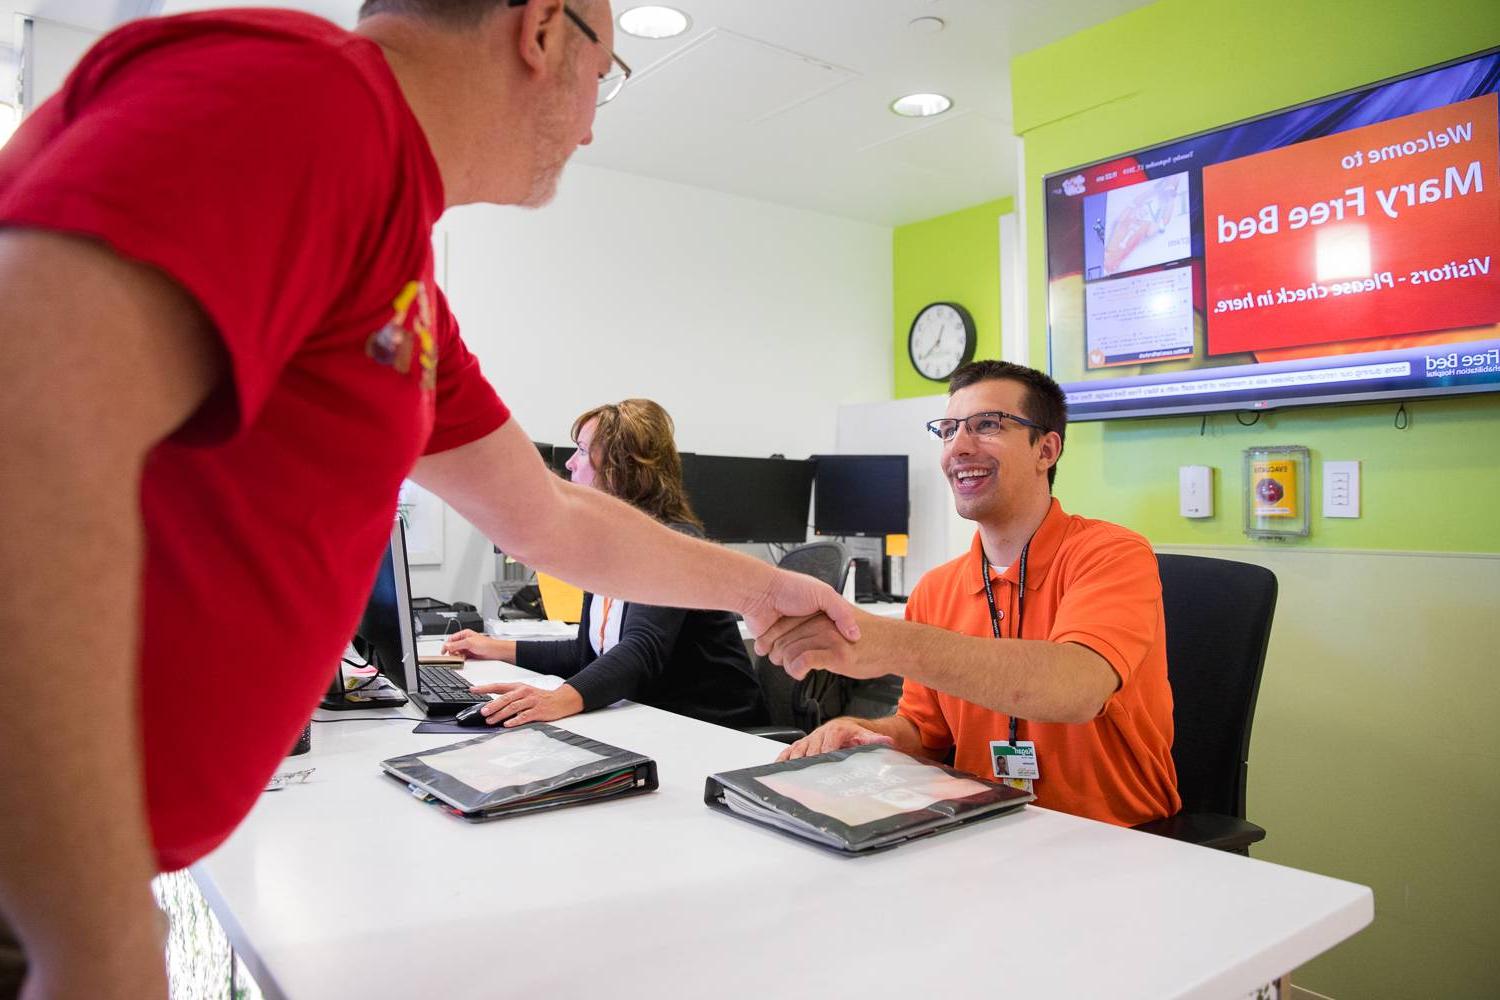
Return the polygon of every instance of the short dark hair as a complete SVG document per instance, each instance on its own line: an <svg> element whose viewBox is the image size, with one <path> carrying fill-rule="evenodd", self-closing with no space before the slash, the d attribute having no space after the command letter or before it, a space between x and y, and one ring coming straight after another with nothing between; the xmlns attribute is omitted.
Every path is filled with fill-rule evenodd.
<svg viewBox="0 0 1500 1000"><path fill-rule="evenodd" d="M956 370L949 380L949 395L979 382L995 380L1007 380L1021 383L1025 389L1022 404L1025 410L1021 415L1058 434L1060 441L1058 460L1048 470L1049 491L1053 484L1065 441L1067 418L1066 397L1058 384L1047 374L1033 368L999 360L972 361ZM1030 440L1035 443L1044 431L1029 429Z"/></svg>

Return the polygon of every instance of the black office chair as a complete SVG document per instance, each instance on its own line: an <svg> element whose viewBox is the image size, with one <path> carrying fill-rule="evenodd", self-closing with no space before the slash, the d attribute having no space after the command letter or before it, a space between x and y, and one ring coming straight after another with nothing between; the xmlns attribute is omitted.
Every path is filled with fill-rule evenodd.
<svg viewBox="0 0 1500 1000"><path fill-rule="evenodd" d="M828 584L836 590L842 591L849 558L846 548L842 543L832 540L821 540L799 546L788 551L777 564L780 568L812 576Z"/></svg>
<svg viewBox="0 0 1500 1000"><path fill-rule="evenodd" d="M752 664L769 712L771 726L749 728L745 731L790 744L842 712L852 681L826 671L813 671L801 681L795 681L767 658L752 653ZM780 568L813 576L840 591L849 561L846 548L838 541L823 540L792 548L777 563Z"/></svg>
<svg viewBox="0 0 1500 1000"><path fill-rule="evenodd" d="M1183 807L1177 815L1137 826L1138 830L1241 854L1265 837L1265 830L1245 820L1247 761L1252 723L1278 591L1276 576L1264 567L1233 561L1193 556L1160 554L1158 560L1164 600L1168 672L1174 700L1174 741L1172 749Z"/></svg>

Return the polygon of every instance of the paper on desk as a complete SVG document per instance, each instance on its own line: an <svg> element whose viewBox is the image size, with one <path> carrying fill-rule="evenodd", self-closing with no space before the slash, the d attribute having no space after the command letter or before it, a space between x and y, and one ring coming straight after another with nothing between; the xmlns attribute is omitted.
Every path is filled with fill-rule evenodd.
<svg viewBox="0 0 1500 1000"><path fill-rule="evenodd" d="M486 633L492 637L516 640L539 639L574 639L577 634L577 626L569 623L549 620L511 620L487 619L485 625Z"/></svg>
<svg viewBox="0 0 1500 1000"><path fill-rule="evenodd" d="M952 776L936 767L918 762L903 754L883 748L805 768L757 777L759 783L815 812L830 816L852 827L923 809L937 802L960 799L985 792L987 787L971 779Z"/></svg>
<svg viewBox="0 0 1500 1000"><path fill-rule="evenodd" d="M501 788L525 785L557 776L580 766L604 759L600 754L561 742L535 730L517 729L503 732L502 737L436 753L417 756L420 762L438 772L453 777L468 787L487 794Z"/></svg>

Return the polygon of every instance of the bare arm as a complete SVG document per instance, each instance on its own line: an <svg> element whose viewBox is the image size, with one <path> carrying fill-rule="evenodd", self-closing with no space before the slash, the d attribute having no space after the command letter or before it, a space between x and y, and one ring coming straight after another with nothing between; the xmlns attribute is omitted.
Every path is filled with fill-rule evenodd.
<svg viewBox="0 0 1500 1000"><path fill-rule="evenodd" d="M1120 684L1118 676L1103 657L1081 644L1044 641L976 638L917 623L882 619L859 613L862 640L856 647L812 619L798 623L784 620L759 638L756 648L798 678L815 667L854 677L873 677L896 673L933 688L1001 713L1041 722L1083 723L1093 719Z"/></svg>
<svg viewBox="0 0 1500 1000"><path fill-rule="evenodd" d="M138 498L144 460L151 448L181 424L208 394L222 362L211 333L193 302L166 278L88 241L51 233L0 231L0 330L6 331L0 409L0 475L11 530L0 532L0 574L11 591L0 607L0 630L12 643L0 664L7 696L0 700L0 863L0 904L30 957L28 996L165 997L166 985L158 921L148 884L156 868L143 802L138 725L138 626L143 541ZM109 639L85 660L37 619L37 608L85 609L95 630ZM86 691L100 712L61 711Z"/></svg>
<svg viewBox="0 0 1500 1000"><path fill-rule="evenodd" d="M412 473L416 480L439 495L509 555L588 590L640 603L677 607L725 609L740 612L755 635L785 614L799 616L822 612L833 618L847 637L858 638L851 609L831 588L806 576L779 571L758 560L678 533L602 492L565 482L547 470L514 418L494 432L467 445L421 459Z"/></svg>

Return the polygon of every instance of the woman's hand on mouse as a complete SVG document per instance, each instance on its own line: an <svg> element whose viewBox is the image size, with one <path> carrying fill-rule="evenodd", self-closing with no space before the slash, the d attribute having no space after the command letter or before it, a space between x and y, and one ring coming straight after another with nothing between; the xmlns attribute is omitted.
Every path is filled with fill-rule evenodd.
<svg viewBox="0 0 1500 1000"><path fill-rule="evenodd" d="M566 683L554 690L548 690L517 682L501 682L474 686L470 690L477 694L499 694L481 709L489 725L512 727L528 723L554 721L583 711L583 700L577 691Z"/></svg>
<svg viewBox="0 0 1500 1000"><path fill-rule="evenodd" d="M443 654L459 654L468 659L514 661L516 643L512 640L495 639L469 629L464 629L447 638L442 648Z"/></svg>

